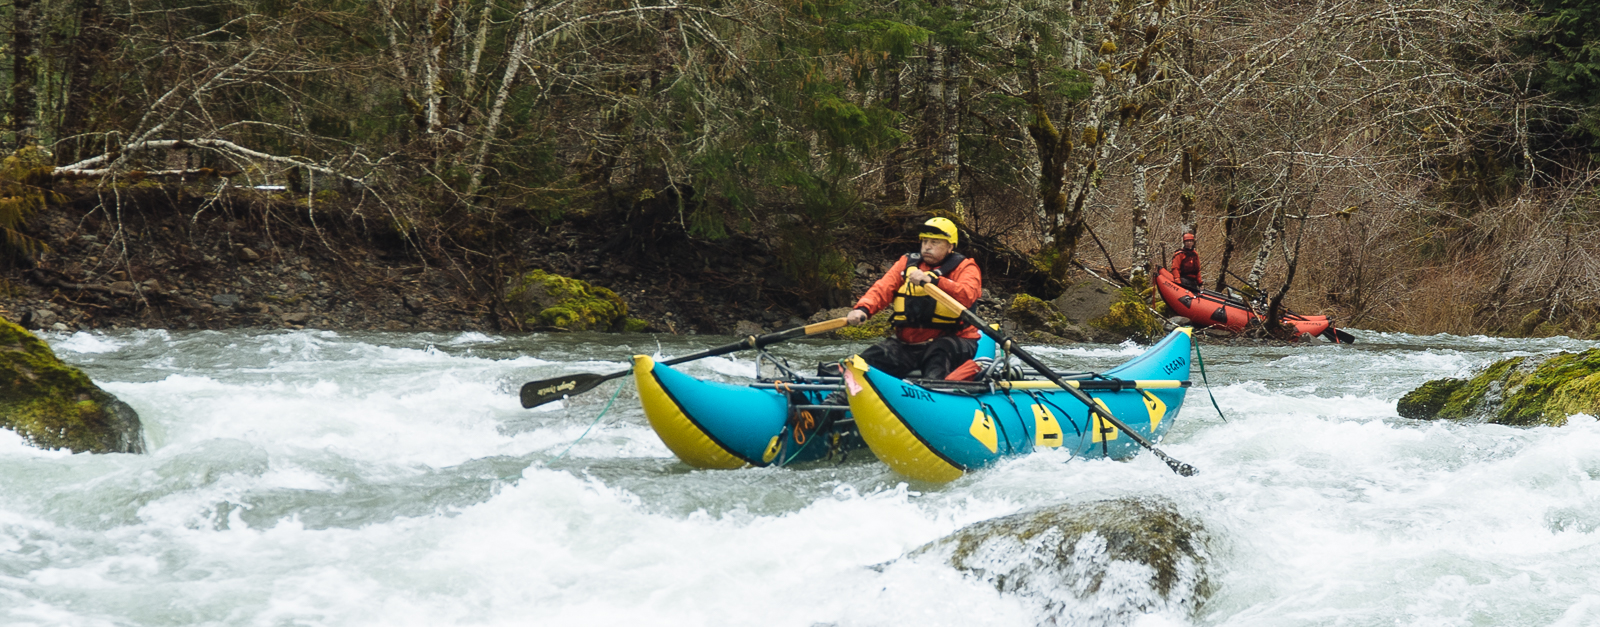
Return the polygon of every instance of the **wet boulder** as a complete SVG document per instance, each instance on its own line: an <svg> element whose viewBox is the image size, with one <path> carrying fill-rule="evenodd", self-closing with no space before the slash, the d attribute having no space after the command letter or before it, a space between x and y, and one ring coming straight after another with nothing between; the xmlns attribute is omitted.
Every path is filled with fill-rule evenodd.
<svg viewBox="0 0 1600 627"><path fill-rule="evenodd" d="M1065 289L1051 304L1068 319L1080 324L1104 315L1118 298L1118 289L1099 280L1085 280L1074 284Z"/></svg>
<svg viewBox="0 0 1600 627"><path fill-rule="evenodd" d="M1167 327L1167 322L1148 307L1148 286L1141 282L1132 287L1116 288L1099 281L1084 281L1071 286L1049 303L1025 294L1014 297L1007 310L1006 317L1020 333L1038 341L1062 340L1072 342L1097 342L1114 343L1131 339L1148 341L1160 338Z"/></svg>
<svg viewBox="0 0 1600 627"><path fill-rule="evenodd" d="M1568 416L1579 413L1600 416L1600 349L1591 349L1582 353L1560 353L1549 355L1514 357L1496 362L1471 379L1442 379L1430 381L1402 397L1396 406L1402 417L1427 420L1439 419L1480 421L1513 426L1564 425Z"/></svg>
<svg viewBox="0 0 1600 627"><path fill-rule="evenodd" d="M74 452L113 453L144 453L145 447L140 419L131 407L93 384L83 372L60 361L45 343L21 327L7 320L0 319L0 425L16 432L33 445L47 449L68 449Z"/></svg>
<svg viewBox="0 0 1600 627"><path fill-rule="evenodd" d="M527 325L570 331L641 331L648 323L627 317L627 304L612 290L590 284L581 280L550 274L542 270L534 270L513 279L507 291L507 302L513 313Z"/></svg>
<svg viewBox="0 0 1600 627"><path fill-rule="evenodd" d="M1152 613L1182 622L1194 621L1213 590L1208 568L1211 559L1210 536L1200 524L1183 516L1171 502L1154 498L1125 498L1081 504L1060 505L980 522L920 548L907 556L914 559L937 558L1003 592L1039 601L1044 624L1097 625L1129 625Z"/></svg>
<svg viewBox="0 0 1600 627"><path fill-rule="evenodd" d="M1100 337L1097 330L1072 321L1053 304L1027 294L1016 294L1007 305L1005 316L1013 331L1030 339L1047 343L1062 343L1112 341L1111 337Z"/></svg>

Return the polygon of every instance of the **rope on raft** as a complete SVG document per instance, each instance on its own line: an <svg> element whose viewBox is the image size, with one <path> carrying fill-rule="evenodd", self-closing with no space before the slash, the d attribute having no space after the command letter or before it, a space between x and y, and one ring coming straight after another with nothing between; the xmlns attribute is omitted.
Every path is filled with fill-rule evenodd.
<svg viewBox="0 0 1600 627"><path fill-rule="evenodd" d="M599 414L584 432L556 457L551 461L559 461L596 426L609 410L621 391L634 380L630 377L617 387L613 394Z"/></svg>
<svg viewBox="0 0 1600 627"><path fill-rule="evenodd" d="M1206 386L1208 396L1217 412L1222 419L1227 423L1227 419L1211 392L1209 382L1206 377L1206 373L1198 342L1194 342L1193 345L1202 376L1202 379Z"/></svg>

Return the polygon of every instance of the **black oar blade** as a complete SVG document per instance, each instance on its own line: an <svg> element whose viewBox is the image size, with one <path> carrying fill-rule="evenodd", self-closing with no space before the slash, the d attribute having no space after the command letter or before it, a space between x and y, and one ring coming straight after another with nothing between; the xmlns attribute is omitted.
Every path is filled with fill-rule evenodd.
<svg viewBox="0 0 1600 627"><path fill-rule="evenodd" d="M520 390L520 398L523 408L533 408L571 395L575 395L592 389L601 383L618 375L607 376L585 373L569 375L525 383Z"/></svg>
<svg viewBox="0 0 1600 627"><path fill-rule="evenodd" d="M1347 344L1355 344L1356 338L1347 332L1330 327L1322 333L1321 336L1336 343Z"/></svg>
<svg viewBox="0 0 1600 627"><path fill-rule="evenodd" d="M1171 470L1183 477L1189 477L1198 474L1198 469L1190 465L1170 457L1166 454L1158 449L1151 447L1149 450L1167 464Z"/></svg>

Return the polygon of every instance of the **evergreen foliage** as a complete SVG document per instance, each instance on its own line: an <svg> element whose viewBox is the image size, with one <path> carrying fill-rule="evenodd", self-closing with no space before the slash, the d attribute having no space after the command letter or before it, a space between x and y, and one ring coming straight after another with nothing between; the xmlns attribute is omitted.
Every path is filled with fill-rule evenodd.
<svg viewBox="0 0 1600 627"><path fill-rule="evenodd" d="M1593 147L1600 147L1600 4L1589 0L1533 0L1533 14L1528 19L1528 32L1522 36L1520 43L1525 52L1535 56L1541 63L1532 80L1542 91L1574 105L1578 109L1567 117L1571 122L1567 132L1586 138Z"/></svg>

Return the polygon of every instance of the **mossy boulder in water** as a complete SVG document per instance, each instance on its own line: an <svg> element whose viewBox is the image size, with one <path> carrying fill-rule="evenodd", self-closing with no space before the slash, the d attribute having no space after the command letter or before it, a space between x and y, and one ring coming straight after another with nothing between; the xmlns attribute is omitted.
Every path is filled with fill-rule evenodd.
<svg viewBox="0 0 1600 627"><path fill-rule="evenodd" d="M1171 502L1150 498L1128 498L1081 504L1061 505L980 522L911 552L908 557L936 556L955 567L996 587L999 591L1036 600L1041 604L1042 624L1130 625L1150 614L1162 614L1180 623L1196 620L1213 589L1208 572L1211 537L1201 525L1184 517Z"/></svg>
<svg viewBox="0 0 1600 627"><path fill-rule="evenodd" d="M581 280L550 274L542 270L533 270L514 279L507 294L508 304L523 322L532 326L551 327L569 331L640 331L647 325L641 321L627 317L627 304L611 289L591 285Z"/></svg>
<svg viewBox="0 0 1600 627"><path fill-rule="evenodd" d="M1429 381L1400 399L1397 409L1401 416L1416 419L1478 420L1511 426L1564 425L1568 416L1579 413L1600 416L1600 349L1591 349L1582 353L1560 353L1548 356L1514 357L1496 362L1479 375L1467 380L1451 378Z"/></svg>
<svg viewBox="0 0 1600 627"><path fill-rule="evenodd" d="M21 327L7 320L0 319L0 425L15 431L32 444L41 448L101 453L143 453L145 449L140 419L132 408L92 383L84 373L61 362L46 344Z"/></svg>

